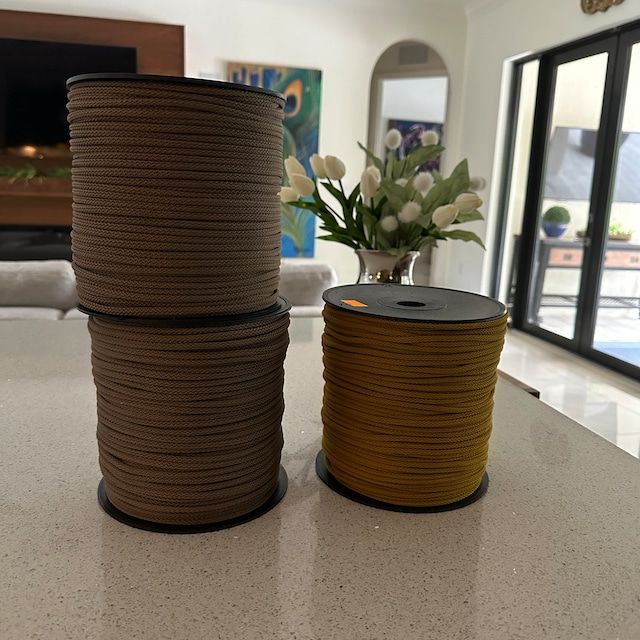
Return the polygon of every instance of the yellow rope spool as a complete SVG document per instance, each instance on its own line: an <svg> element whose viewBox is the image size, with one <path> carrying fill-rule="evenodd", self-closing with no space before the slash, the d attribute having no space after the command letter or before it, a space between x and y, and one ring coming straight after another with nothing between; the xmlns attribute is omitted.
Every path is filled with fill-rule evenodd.
<svg viewBox="0 0 640 640"><path fill-rule="evenodd" d="M487 298L444 289L390 285L357 285L329 290L325 295L323 348L324 352L323 448L328 471L347 488L376 501L407 507L433 507L455 503L468 497L478 489L486 469L498 364L506 332L507 315L503 305Z"/></svg>

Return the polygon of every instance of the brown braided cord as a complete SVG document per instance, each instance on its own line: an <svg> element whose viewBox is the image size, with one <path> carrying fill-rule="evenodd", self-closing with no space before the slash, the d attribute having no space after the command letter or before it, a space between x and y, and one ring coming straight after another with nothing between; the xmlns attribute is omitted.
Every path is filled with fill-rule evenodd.
<svg viewBox="0 0 640 640"><path fill-rule="evenodd" d="M246 514L263 505L277 486L282 445L283 363L288 343L288 314L228 326L191 328L146 326L95 318L89 318L94 378L97 390L99 458L109 500L126 514L163 524L202 524L222 521Z"/></svg>
<svg viewBox="0 0 640 640"><path fill-rule="evenodd" d="M68 107L73 159L73 260L80 303L98 312L132 316L193 316L239 314L265 309L276 303L281 249L279 192L282 176L282 137L283 99L274 95L219 86L138 80L112 80L82 80L70 86Z"/></svg>
<svg viewBox="0 0 640 640"><path fill-rule="evenodd" d="M325 328L323 336L325 389L322 412L323 424L323 446L329 470L343 484L359 493L382 502L411 507L429 507L457 502L473 493L480 484L486 468L498 364L506 330L507 315L495 320L464 323L423 323L384 319L336 309L326 305L324 310Z"/></svg>

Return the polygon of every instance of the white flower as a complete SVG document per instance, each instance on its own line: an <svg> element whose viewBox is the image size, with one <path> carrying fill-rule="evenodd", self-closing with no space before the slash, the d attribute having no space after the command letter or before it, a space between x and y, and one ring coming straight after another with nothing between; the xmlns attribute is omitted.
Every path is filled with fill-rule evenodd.
<svg viewBox="0 0 640 640"><path fill-rule="evenodd" d="M332 180L341 180L345 176L346 172L346 168L344 164L340 159L335 156L327 155L324 159L324 163L327 177Z"/></svg>
<svg viewBox="0 0 640 640"><path fill-rule="evenodd" d="M462 193L455 199L453 204L457 207L461 213L470 213L478 209L483 203L482 199L476 193Z"/></svg>
<svg viewBox="0 0 640 640"><path fill-rule="evenodd" d="M369 165L365 170L371 173L372 173L378 182L381 182L382 178L380 171L375 165Z"/></svg>
<svg viewBox="0 0 640 640"><path fill-rule="evenodd" d="M360 182L360 189L364 202L367 203L374 197L380 186L380 182L381 178L379 170L375 167L371 166L363 171Z"/></svg>
<svg viewBox="0 0 640 640"><path fill-rule="evenodd" d="M408 183L408 179L404 178L399 178L395 180L395 184L400 185L398 186L405 187Z"/></svg>
<svg viewBox="0 0 640 640"><path fill-rule="evenodd" d="M385 145L388 149L393 150L398 149L402 142L402 134L398 129L392 128L386 134L384 140Z"/></svg>
<svg viewBox="0 0 640 640"><path fill-rule="evenodd" d="M285 170L290 181L293 174L306 175L306 172L304 167L294 156L290 155L284 162Z"/></svg>
<svg viewBox="0 0 640 640"><path fill-rule="evenodd" d="M388 233L391 233L397 230L399 225L397 218L393 215L389 215L385 217L380 221L380 226L382 230Z"/></svg>
<svg viewBox="0 0 640 640"><path fill-rule="evenodd" d="M470 180L470 189L474 191L481 191L485 189L487 184L486 180L482 177L472 177Z"/></svg>
<svg viewBox="0 0 640 640"><path fill-rule="evenodd" d="M432 222L441 229L443 229L450 225L455 219L460 211L454 204L450 204L446 205L440 206L433 211Z"/></svg>
<svg viewBox="0 0 640 640"><path fill-rule="evenodd" d="M315 190L315 182L305 175L293 173L289 177L291 183L291 187L301 196L309 196L313 194Z"/></svg>
<svg viewBox="0 0 640 640"><path fill-rule="evenodd" d="M322 179L327 177L324 159L320 155L316 153L310 157L310 163L314 173L318 178Z"/></svg>
<svg viewBox="0 0 640 640"><path fill-rule="evenodd" d="M280 194L279 192L281 202L286 204L287 203L294 201L298 199L298 194L296 190L290 187L281 187Z"/></svg>
<svg viewBox="0 0 640 640"><path fill-rule="evenodd" d="M407 224L416 221L420 217L421 213L421 208L419 204L415 202L411 201L404 204L398 214L398 219L402 222Z"/></svg>
<svg viewBox="0 0 640 640"><path fill-rule="evenodd" d="M438 144L439 140L439 137L436 131L430 130L424 132L420 135L420 139L421 145L425 147Z"/></svg>
<svg viewBox="0 0 640 640"><path fill-rule="evenodd" d="M434 183L434 179L431 173L424 171L426 172L421 172L416 175L413 180L413 187L423 195L425 195Z"/></svg>

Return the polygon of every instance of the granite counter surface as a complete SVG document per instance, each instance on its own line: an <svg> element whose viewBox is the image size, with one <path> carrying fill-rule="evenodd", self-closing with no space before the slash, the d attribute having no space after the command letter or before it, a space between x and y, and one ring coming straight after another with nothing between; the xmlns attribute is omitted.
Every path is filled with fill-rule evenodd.
<svg viewBox="0 0 640 640"><path fill-rule="evenodd" d="M289 475L289 491L280 505L259 519L235 528L208 534L173 536L131 529L102 513L95 499L99 475L95 437L95 393L90 373L89 340L84 321L7 321L0 323L0 636L3 640L44 639L255 640L268 639L375 640L640 639L640 464L634 458L506 382L499 382L489 465L490 490L479 502L457 511L434 514L405 514L381 511L351 502L327 489L314 474L314 459L320 445L322 376L320 341L321 320L294 319L287 362L284 465Z"/></svg>

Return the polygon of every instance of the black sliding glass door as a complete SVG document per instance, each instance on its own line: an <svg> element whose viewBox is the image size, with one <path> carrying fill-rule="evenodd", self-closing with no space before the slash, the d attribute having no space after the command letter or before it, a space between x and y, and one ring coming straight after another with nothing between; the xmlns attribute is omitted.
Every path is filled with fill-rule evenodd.
<svg viewBox="0 0 640 640"><path fill-rule="evenodd" d="M640 367L640 309L638 302L640 295L640 235L637 231L640 227L640 42L640 34L636 32L622 39L619 90L621 97L621 117L612 122L611 137L613 141L612 179L607 209L608 213L604 243L604 256L597 294L591 347L598 353L616 359L634 367Z"/></svg>
<svg viewBox="0 0 640 640"><path fill-rule="evenodd" d="M530 150L521 225L512 235L501 230L498 239L504 248L510 239L513 246L512 271L509 275L513 325L633 376L640 376L640 43L640 31L637 27L618 30L523 61L515 76L521 79L534 58L538 63L536 93L532 118ZM515 190L524 188L512 175L503 195L504 218L511 209ZM510 154L515 161L522 151L516 148L517 136L512 136ZM520 119L523 96L519 96L513 116Z"/></svg>

